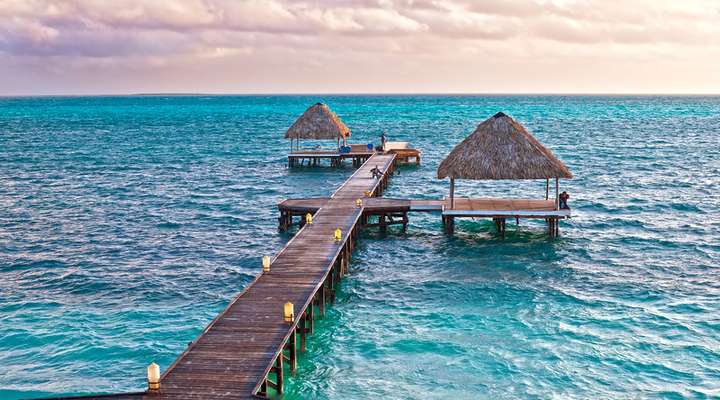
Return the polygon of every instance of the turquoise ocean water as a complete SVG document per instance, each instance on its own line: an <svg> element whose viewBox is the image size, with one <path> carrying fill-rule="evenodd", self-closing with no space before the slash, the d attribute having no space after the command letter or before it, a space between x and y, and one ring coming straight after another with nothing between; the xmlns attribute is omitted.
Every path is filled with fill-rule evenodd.
<svg viewBox="0 0 720 400"><path fill-rule="evenodd" d="M305 108L317 101L327 102L353 131L353 142L375 141L384 129L392 140L408 140L424 151L423 166L402 168L385 195L389 197L439 198L447 193L447 183L434 178L439 161L481 121L501 110L520 120L570 167L577 179L561 183L570 192L574 218L561 224L561 239L549 240L539 223L508 224L508 238L499 241L489 221L461 220L453 237L443 235L438 215L411 214L410 231L364 232L338 301L318 327L288 388L288 399L443 398L461 399L568 398L707 398L720 396L720 97L416 96L208 96L154 97L0 98L0 399L144 389L146 364L156 360L164 370L199 332L260 270L260 256L277 252L293 233L277 233L277 203L288 197L327 196L352 173L352 167L287 170L284 131ZM458 195L543 197L544 182L459 182Z"/></svg>

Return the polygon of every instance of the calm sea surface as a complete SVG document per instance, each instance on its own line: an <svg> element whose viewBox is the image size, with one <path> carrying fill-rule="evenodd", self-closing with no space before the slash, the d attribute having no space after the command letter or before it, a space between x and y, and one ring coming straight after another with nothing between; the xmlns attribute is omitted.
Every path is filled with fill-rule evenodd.
<svg viewBox="0 0 720 400"><path fill-rule="evenodd" d="M448 184L435 178L439 161L481 121L501 110L519 120L570 167L577 178L561 184L572 195L573 219L561 224L561 239L548 240L540 223L508 224L508 238L499 241L489 220L461 220L452 238L442 234L439 215L412 214L409 232L364 232L336 305L319 324L288 388L288 399L443 398L720 398L720 97L581 97L343 96L217 97L153 97L0 98L0 399L139 390L145 387L145 366L155 360L164 370L199 332L260 270L260 256L277 252L293 233L277 233L277 203L288 197L327 196L352 173L352 167L287 170L284 132L308 105L326 101L353 131L353 143L375 141L384 129L392 140L408 140L423 151L423 166L402 168L385 195L389 197L438 198L447 194ZM543 197L544 181L486 182L459 181L458 195Z"/></svg>

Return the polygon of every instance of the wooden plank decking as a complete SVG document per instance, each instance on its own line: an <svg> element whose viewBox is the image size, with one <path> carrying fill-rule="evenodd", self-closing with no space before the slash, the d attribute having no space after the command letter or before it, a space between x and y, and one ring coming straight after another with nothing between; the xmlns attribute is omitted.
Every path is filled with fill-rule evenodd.
<svg viewBox="0 0 720 400"><path fill-rule="evenodd" d="M450 209L450 199L436 200L396 199L392 198L370 198L365 200L364 207L364 212L368 213L387 212L435 212L455 216L513 217L530 218L542 218L553 217L564 218L570 216L570 210L555 210L555 203L551 200L523 199L491 198L456 198L454 202L454 208ZM305 198L301 199L288 199L278 204L278 208L282 211L290 212L297 215L315 212L328 202L329 198Z"/></svg>
<svg viewBox="0 0 720 400"><path fill-rule="evenodd" d="M355 205L355 200L364 196L365 191L375 192L383 180L373 179L370 170L378 163L384 171L392 170L395 155L374 155L358 169L331 197L316 213L313 224L307 224L298 232L272 261L270 272L259 275L205 330L163 375L161 394L152 398L246 398L264 389L266 377L277 363L277 359L309 307L323 285L341 252L348 247L362 210ZM295 305L296 321L292 324L284 322L282 313L283 305L289 301ZM338 227L344 233L340 242L333 240L333 233Z"/></svg>
<svg viewBox="0 0 720 400"><path fill-rule="evenodd" d="M566 218L570 216L570 209L556 210L554 200L491 198L455 198L454 203L454 207L450 209L450 202L446 198L444 202L443 215L448 216L488 217L497 218L511 217L526 218Z"/></svg>
<svg viewBox="0 0 720 400"><path fill-rule="evenodd" d="M385 198L372 197L363 200L364 211L369 212L385 211L392 212L412 211L423 212L441 212L443 203L443 200L417 200ZM304 198L302 199L287 199L277 205L279 209L293 212L299 214L314 213L327 203L330 198Z"/></svg>

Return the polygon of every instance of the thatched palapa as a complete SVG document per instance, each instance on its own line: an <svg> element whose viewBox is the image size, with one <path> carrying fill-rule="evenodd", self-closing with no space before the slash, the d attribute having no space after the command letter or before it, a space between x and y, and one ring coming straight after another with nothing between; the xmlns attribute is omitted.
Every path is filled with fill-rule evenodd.
<svg viewBox="0 0 720 400"><path fill-rule="evenodd" d="M285 138L294 139L327 140L325 139L345 139L351 135L350 131L337 115L330 110L328 106L322 103L316 103L305 111L286 132Z"/></svg>
<svg viewBox="0 0 720 400"><path fill-rule="evenodd" d="M467 179L482 180L572 178L572 174L562 161L557 158L551 151L544 146L517 121L503 113L499 112L479 125L474 132L454 148L439 166L437 175L440 180L446 177L458 179Z"/></svg>

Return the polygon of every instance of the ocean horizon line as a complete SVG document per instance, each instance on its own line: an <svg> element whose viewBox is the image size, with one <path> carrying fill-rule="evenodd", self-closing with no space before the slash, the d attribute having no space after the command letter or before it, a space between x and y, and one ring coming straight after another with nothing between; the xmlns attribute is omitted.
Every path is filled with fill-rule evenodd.
<svg viewBox="0 0 720 400"><path fill-rule="evenodd" d="M206 96L217 97L243 97L284 96L288 97L299 96L331 96L342 97L365 96L381 96L386 97L399 96L415 96L438 97L452 96L467 97L519 97L523 96L536 97L667 97L720 97L720 93L627 93L597 92L593 93L571 92L528 92L524 93L518 92L509 92L505 93L499 92L476 93L470 92L375 92L359 92L355 93L329 92L306 93L302 92L230 93L195 92L139 92L135 93L99 93L77 94L0 94L0 98L37 98L102 97L184 97Z"/></svg>

